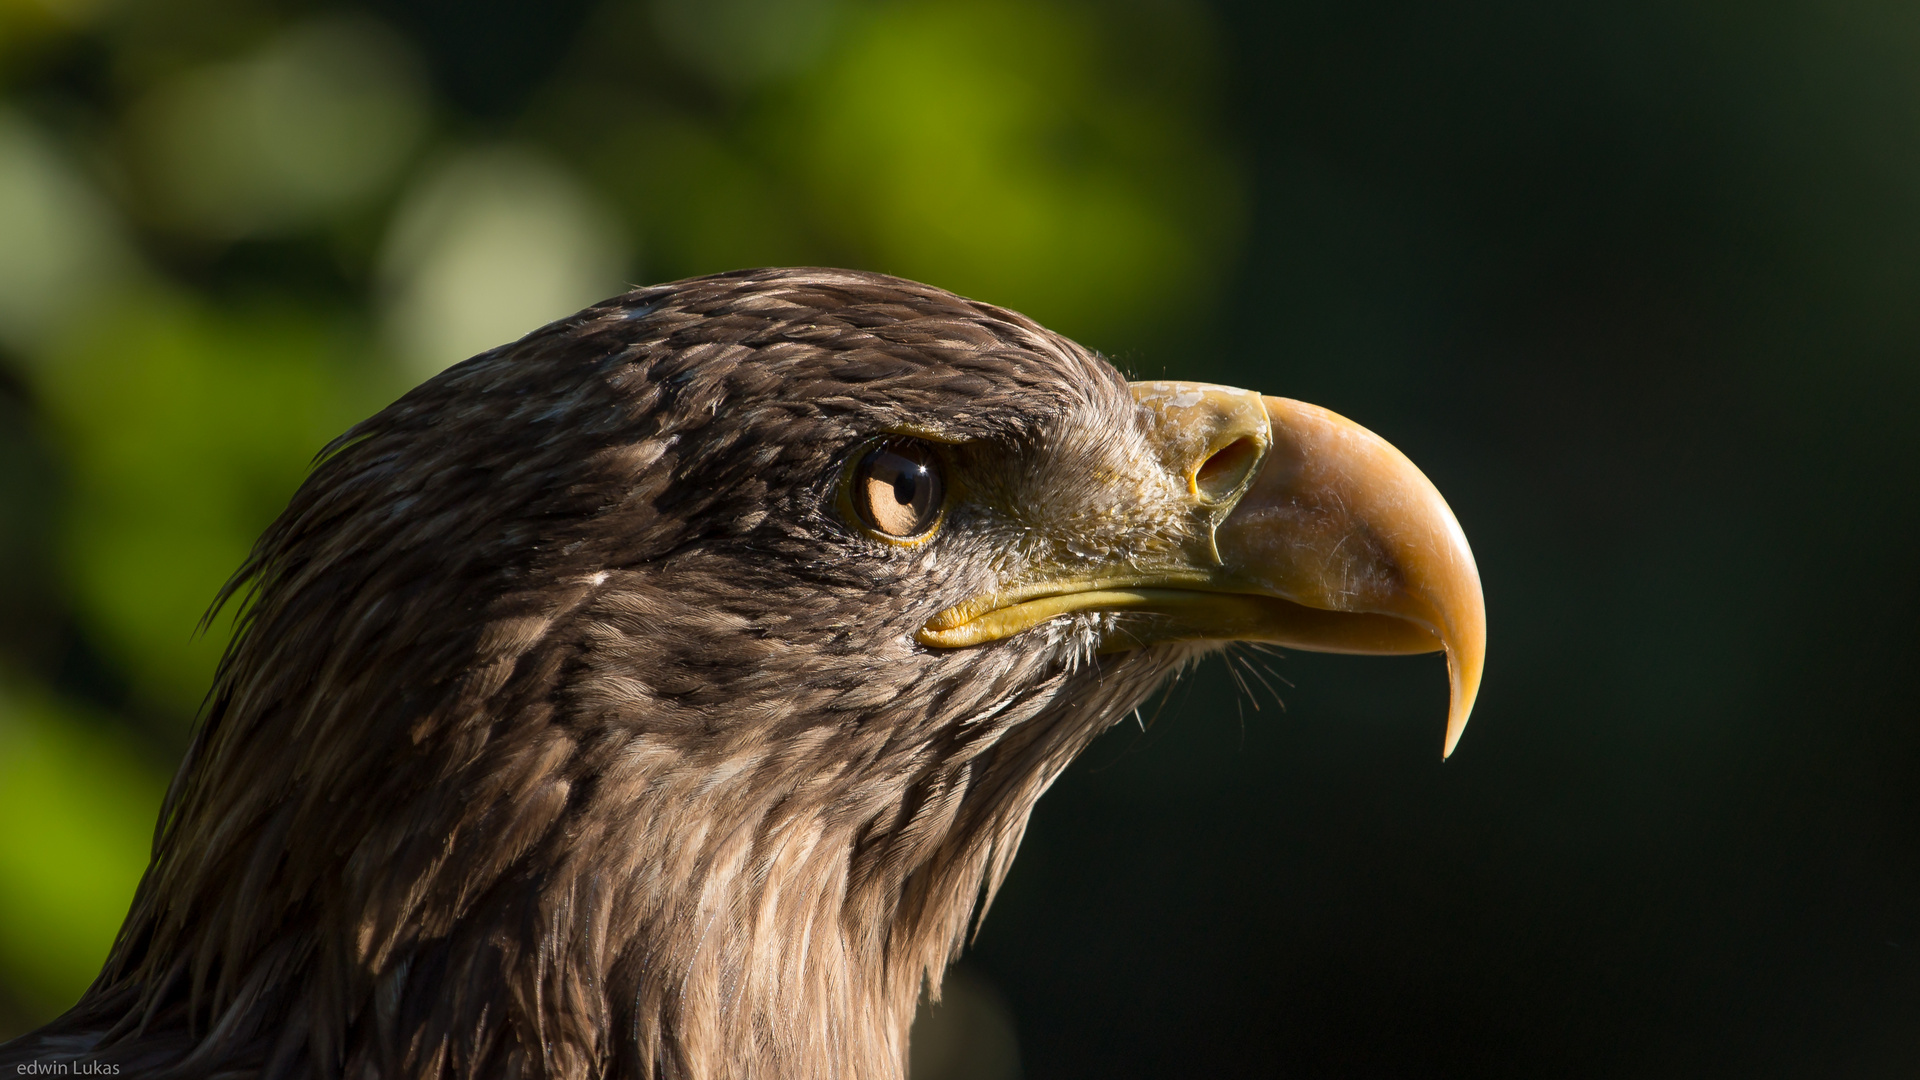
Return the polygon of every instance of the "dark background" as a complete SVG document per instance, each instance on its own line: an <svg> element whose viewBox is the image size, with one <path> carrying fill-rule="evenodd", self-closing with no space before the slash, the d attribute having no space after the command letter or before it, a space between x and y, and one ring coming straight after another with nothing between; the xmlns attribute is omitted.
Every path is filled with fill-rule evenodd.
<svg viewBox="0 0 1920 1080"><path fill-rule="evenodd" d="M7 515L0 718L0 830L79 841L0 840L0 1034L57 1012L98 967L220 635L175 655L224 569L130 615L120 582L177 566L116 516L131 485L194 493L235 457L273 461L225 484L220 522L168 541L232 555L269 519L324 438L432 370L389 331L410 281L390 237L419 177L471 146L513 145L587 192L628 282L760 263L826 262L906 273L1026 310L1106 351L1124 370L1244 385L1329 406L1389 437L1445 492L1476 549L1491 619L1485 689L1458 753L1440 762L1446 679L1440 660L1285 656L1279 696L1242 693L1217 660L1176 688L1150 728L1116 727L1041 802L1020 858L962 973L1013 1023L1026 1076L1910 1076L1920 1067L1920 720L1914 707L1920 406L1920 7L1900 3L1000 4L730 0L702 6L401 0L364 9L258 2L44 8L10 0L4 107L65 161L117 238L53 329L23 316L7 344L0 510ZM196 219L142 164L144 100L298 27L346 11L389 29L419 118L383 181L265 225ZM79 930L58 922L64 861L98 833L109 903ZM92 761L111 759L130 777L120 819L74 825L103 795ZM143 363L162 373L128 413L97 402ZM193 396L167 363L244 386ZM131 452L98 449L148 427L161 433ZM118 326L105 346L70 323Z"/></svg>

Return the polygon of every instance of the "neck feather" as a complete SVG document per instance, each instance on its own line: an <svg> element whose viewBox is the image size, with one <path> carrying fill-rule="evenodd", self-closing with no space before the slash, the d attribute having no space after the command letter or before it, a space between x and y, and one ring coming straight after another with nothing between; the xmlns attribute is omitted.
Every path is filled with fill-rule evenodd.
<svg viewBox="0 0 1920 1080"><path fill-rule="evenodd" d="M1003 881L1036 799L1107 722L1144 698L1192 648L1072 664L1036 655L1036 668L958 684L910 725L892 711L769 710L779 723L722 725L656 708L638 725L632 709L483 677L453 696L485 707L407 713L380 753L271 740L262 717L215 713L176 786L161 844L103 976L63 1028L147 1076L222 1071L278 1077L607 1077L897 1080L904 1072L908 1029L923 985L937 989L975 914ZM238 678L225 709L263 692Z"/></svg>

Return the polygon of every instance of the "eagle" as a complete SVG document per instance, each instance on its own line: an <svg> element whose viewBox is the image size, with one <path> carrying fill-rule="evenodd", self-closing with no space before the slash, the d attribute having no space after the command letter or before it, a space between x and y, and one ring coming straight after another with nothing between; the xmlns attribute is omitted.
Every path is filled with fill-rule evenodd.
<svg viewBox="0 0 1920 1080"><path fill-rule="evenodd" d="M100 975L70 1012L0 1049L0 1066L146 1078L422 1080L890 1080L904 1075L910 1021L1004 881L1037 799L1091 741L1194 661L1237 640L1349 653L1445 652L1452 688L1443 756L1458 742L1481 680L1486 622L1477 569L1457 521L1429 480L1385 440L1320 407L1218 385L1125 379L1102 357L1019 314L896 277L827 268L726 273L624 293L444 371L330 444L219 599L242 605L201 721L162 806L150 863Z"/></svg>

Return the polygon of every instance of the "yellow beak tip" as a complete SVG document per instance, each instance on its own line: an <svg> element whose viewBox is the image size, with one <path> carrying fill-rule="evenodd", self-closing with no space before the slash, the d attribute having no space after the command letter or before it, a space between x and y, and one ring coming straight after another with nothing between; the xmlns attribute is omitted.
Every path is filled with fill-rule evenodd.
<svg viewBox="0 0 1920 1080"><path fill-rule="evenodd" d="M1450 758L1460 742L1476 701L1482 674L1484 658L1484 634L1476 639L1472 655L1462 658L1452 647L1447 650L1450 687L1449 713L1443 749L1443 760Z"/></svg>
<svg viewBox="0 0 1920 1080"><path fill-rule="evenodd" d="M1457 715L1449 718L1449 722L1443 749L1443 760L1450 758L1457 746L1464 732L1465 724L1465 717Z"/></svg>

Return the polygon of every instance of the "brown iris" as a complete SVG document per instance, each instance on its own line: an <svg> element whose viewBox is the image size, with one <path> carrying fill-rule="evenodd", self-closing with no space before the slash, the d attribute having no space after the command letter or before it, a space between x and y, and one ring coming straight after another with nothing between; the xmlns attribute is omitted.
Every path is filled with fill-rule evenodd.
<svg viewBox="0 0 1920 1080"><path fill-rule="evenodd" d="M852 476L851 501L862 520L874 530L890 538L911 539L929 531L938 521L944 498L944 484L939 460L929 446L913 440L894 440L875 446L861 459Z"/></svg>

